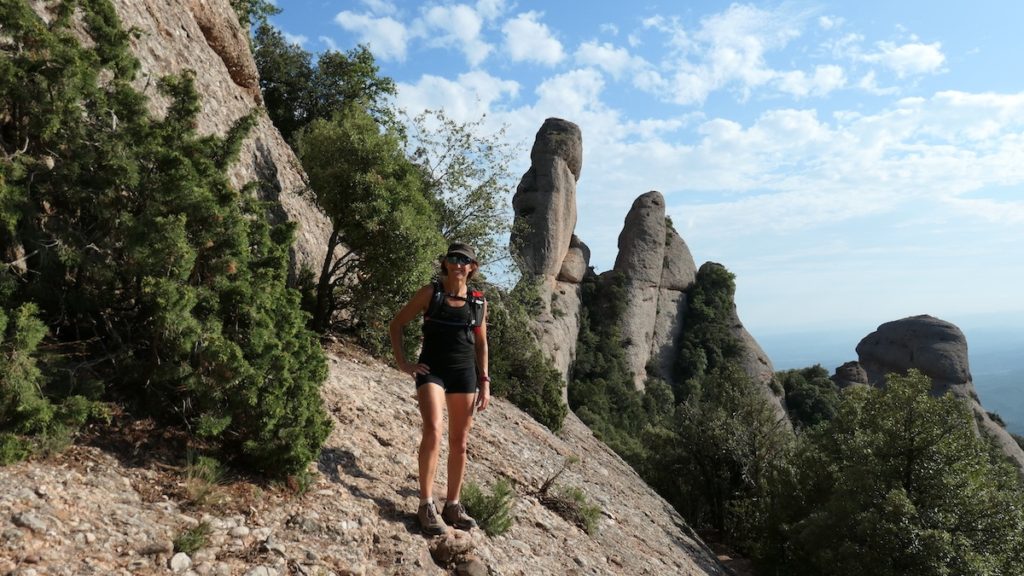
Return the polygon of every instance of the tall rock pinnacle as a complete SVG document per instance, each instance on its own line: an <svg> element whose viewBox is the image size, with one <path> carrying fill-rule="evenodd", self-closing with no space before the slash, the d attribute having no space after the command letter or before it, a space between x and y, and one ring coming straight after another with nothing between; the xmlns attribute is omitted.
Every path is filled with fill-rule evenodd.
<svg viewBox="0 0 1024 576"><path fill-rule="evenodd" d="M544 308L533 327L543 349L553 361L565 380L574 357L579 327L580 301L580 283L588 267L590 254L589 248L573 234L576 223L576 185L582 166L582 136L578 126L563 119L548 118L538 131L531 153L531 166L521 179L512 201L515 217L512 239L512 250L522 264L524 275L531 278L537 287ZM563 387L563 398L567 395Z"/></svg>

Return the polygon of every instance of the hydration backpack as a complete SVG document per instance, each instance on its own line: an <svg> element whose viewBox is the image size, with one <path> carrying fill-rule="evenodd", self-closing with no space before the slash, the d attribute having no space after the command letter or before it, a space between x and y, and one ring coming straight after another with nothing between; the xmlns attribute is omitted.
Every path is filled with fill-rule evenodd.
<svg viewBox="0 0 1024 576"><path fill-rule="evenodd" d="M469 318L465 326L468 329L476 330L482 325L483 321L484 311L483 311L485 300L481 291L471 290L467 290L467 297L454 297L452 298L465 301L470 311ZM424 320L451 325L463 325L462 323L458 323L441 320L434 318L446 296L445 290L440 280L436 279L433 282L433 292L431 300L427 310L424 316Z"/></svg>

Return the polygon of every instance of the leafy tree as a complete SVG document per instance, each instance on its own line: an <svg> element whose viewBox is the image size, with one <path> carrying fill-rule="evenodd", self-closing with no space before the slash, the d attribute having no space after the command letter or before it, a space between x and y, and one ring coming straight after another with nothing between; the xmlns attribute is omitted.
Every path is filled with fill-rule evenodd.
<svg viewBox="0 0 1024 576"><path fill-rule="evenodd" d="M231 4L238 16L240 24L247 30L257 25L264 26L268 25L267 17L277 14L281 11L274 3L269 0L231 0Z"/></svg>
<svg viewBox="0 0 1024 576"><path fill-rule="evenodd" d="M264 104L271 120L287 141L292 142L296 132L311 120L311 106L310 83L315 71L311 59L311 54L296 44L287 43L281 31L267 24L260 24L253 32L253 54L260 77L259 82Z"/></svg>
<svg viewBox="0 0 1024 576"><path fill-rule="evenodd" d="M404 155L399 137L392 132L384 131L370 114L358 106L349 106L330 120L316 120L301 133L298 140L298 152L318 204L331 219L333 227L319 279L314 323L321 331L332 325L336 310L348 310L347 327L361 332L369 343L381 349L387 320L413 292L428 281L436 268L438 255L443 252L445 243L439 232L434 213L423 192L421 173Z"/></svg>
<svg viewBox="0 0 1024 576"><path fill-rule="evenodd" d="M675 391L677 400L683 401L692 395L701 393L700 385L704 375L721 368L738 359L741 352L742 342L733 334L731 318L734 307L735 283L733 274L719 264L707 263L698 270L694 284L687 290L687 306L679 346L679 354L674 365L675 377L679 383Z"/></svg>
<svg viewBox="0 0 1024 576"><path fill-rule="evenodd" d="M581 293L582 305L576 356L572 371L573 377L568 389L569 405L596 435L635 467L641 470L648 453L639 439L648 422L644 394L635 389L622 344L619 323L625 311L626 298L625 277L615 272L596 280L584 282Z"/></svg>
<svg viewBox="0 0 1024 576"><path fill-rule="evenodd" d="M778 499L780 544L771 563L779 574L892 575L904 574L941 575L1017 574L1024 554L1024 491L1015 470L975 433L970 409L954 396L930 397L930 379L915 370L905 376L889 375L885 390L857 387L846 390L837 416L823 426L810 430L799 452L791 482L778 490L789 497Z"/></svg>
<svg viewBox="0 0 1024 576"><path fill-rule="evenodd" d="M830 379L827 371L820 364L805 368L784 371L776 373L776 377L781 383L785 392L785 400L788 412L795 425L804 427L813 426L831 419L836 413L840 399L838 386Z"/></svg>
<svg viewBox="0 0 1024 576"><path fill-rule="evenodd" d="M270 118L286 140L294 143L297 132L315 120L329 120L349 106L358 106L369 112L378 122L393 130L398 128L395 114L391 107L391 98L397 93L393 79L380 75L372 54L366 46L358 46L346 52L329 51L322 54L314 61L312 54L286 40L281 31L264 22L255 28L253 34L253 54L260 76L260 87Z"/></svg>
<svg viewBox="0 0 1024 576"><path fill-rule="evenodd" d="M670 467L661 471L654 480L661 493L680 510L689 521L698 527L723 530L737 545L756 538L756 527L771 476L783 461L789 444L789 435L753 381L738 367L728 364L706 374L701 384L702 393L688 398L676 408L676 418L672 436L664 436L656 451Z"/></svg>
<svg viewBox="0 0 1024 576"><path fill-rule="evenodd" d="M201 444L220 449L256 470L287 474L299 470L315 456L329 428L317 390L327 371L323 356L298 307L298 293L285 287L292 226L269 226L264 207L231 187L226 173L255 117L241 118L224 138L198 136L193 128L201 106L190 75L161 79L158 86L170 103L163 118L151 118L144 98L131 85L137 66L112 4L105 0L90 0L53 6L57 17L47 26L23 3L4 3L5 32L14 48L0 67L0 131L3 135L2 190L5 235L25 255L5 270L3 284L13 286L6 310L33 304L47 330L43 342L49 352L41 369L48 388L99 394L106 385L111 396L164 421L180 424ZM93 45L84 49L70 30L73 15L84 23ZM22 315L17 330L27 330L33 323Z"/></svg>
<svg viewBox="0 0 1024 576"><path fill-rule="evenodd" d="M407 121L410 146L410 158L422 168L429 192L434 197L441 233L445 238L458 239L473 244L481 261L494 264L500 253L508 253L500 247L510 231L510 221L505 194L511 180L510 163L518 150L506 140L505 127L492 134L483 134L485 117L475 121L460 123L450 118L441 110L428 110Z"/></svg>

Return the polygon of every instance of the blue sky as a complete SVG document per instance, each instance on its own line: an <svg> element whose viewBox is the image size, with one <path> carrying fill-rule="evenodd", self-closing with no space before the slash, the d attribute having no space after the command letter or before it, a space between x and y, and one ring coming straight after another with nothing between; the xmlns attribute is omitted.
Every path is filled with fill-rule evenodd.
<svg viewBox="0 0 1024 576"><path fill-rule="evenodd" d="M530 1L426 2L278 0L282 12L270 21L311 53L368 44L384 73L399 83L398 105L412 113L440 107L456 120L473 121L485 114L492 129L505 125L510 139L523 148L515 179L526 170L533 137L546 117L562 117L581 126L584 148L576 233L592 249L592 263L599 272L611 267L624 217L635 197L652 189L664 193L671 216L697 262L718 261L736 274L739 315L754 335L834 328L871 332L881 322L927 313L961 325L1024 319L1024 45L1018 28L1024 20L1024 3L999 1L900 1L744 3L706 2L534 2Z"/></svg>

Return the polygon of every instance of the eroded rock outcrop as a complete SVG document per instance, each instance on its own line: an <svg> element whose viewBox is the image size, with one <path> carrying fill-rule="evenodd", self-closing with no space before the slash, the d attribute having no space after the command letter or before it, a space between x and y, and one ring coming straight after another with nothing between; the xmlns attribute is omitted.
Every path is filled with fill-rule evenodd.
<svg viewBox="0 0 1024 576"><path fill-rule="evenodd" d="M966 338L960 329L953 324L928 315L920 315L885 323L876 330L862 339L856 348L860 364L866 372L867 380L873 385L884 386L886 373L904 373L910 369L917 369L932 379L932 394L938 397L948 392L968 402L980 431L995 440L1006 454L1024 470L1024 452L1006 430L992 420L980 404L970 373Z"/></svg>
<svg viewBox="0 0 1024 576"><path fill-rule="evenodd" d="M664 198L660 192L652 191L638 197L631 206L618 239L618 251L613 270L624 278L626 292L625 311L620 322L621 334L629 367L634 376L634 386L639 390L643 389L647 374L646 365L651 356L659 304L659 295L665 257L666 235Z"/></svg>
<svg viewBox="0 0 1024 576"><path fill-rule="evenodd" d="M322 264L330 231L330 222L304 194L307 187L304 174L296 157L261 107L256 66L249 49L248 42L229 0L191 0L179 3L160 0L111 0L125 29L136 29L130 40L133 53L142 65L134 86L149 98L151 111L159 115L167 109L168 99L157 91L157 80L164 76L190 71L194 76L196 88L201 97L202 110L197 119L197 130L203 134L224 135L236 120L256 110L259 120L244 143L238 160L230 168L228 174L233 185L239 188L251 182L259 182L258 194L275 206L272 216L279 221L286 219L297 223L296 240L292 248L293 269L306 268L318 272ZM46 20L51 19L50 3L42 0L30 0L31 7Z"/></svg>
<svg viewBox="0 0 1024 576"><path fill-rule="evenodd" d="M864 385L868 385L868 378L866 372L859 362L854 361L850 361L836 368L835 372L830 379L840 388L845 388L856 384Z"/></svg>
<svg viewBox="0 0 1024 576"><path fill-rule="evenodd" d="M548 118L538 131L531 154L531 166L521 179L513 199L515 222L512 245L524 267L524 274L532 279L537 287L543 307L542 313L536 318L534 329L543 347L565 380L574 357L579 326L580 302L580 283L588 268L590 249L573 233L576 223L576 185L582 166L582 136L578 126L562 119Z"/></svg>

